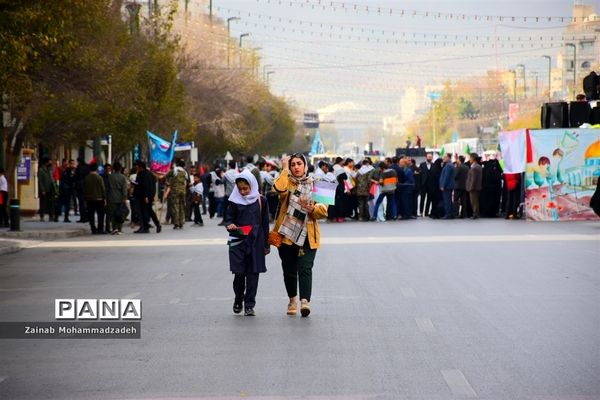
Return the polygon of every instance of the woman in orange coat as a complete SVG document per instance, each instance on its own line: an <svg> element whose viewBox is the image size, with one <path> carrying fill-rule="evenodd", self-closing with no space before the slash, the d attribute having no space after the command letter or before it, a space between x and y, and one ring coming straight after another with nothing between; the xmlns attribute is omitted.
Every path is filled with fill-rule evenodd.
<svg viewBox="0 0 600 400"><path fill-rule="evenodd" d="M279 194L280 207L273 230L282 236L282 242L278 249L284 275L284 281L289 299L287 315L297 315L297 306L298 284L301 303L301 313L304 318L310 314L310 302L312 286L312 270L317 250L320 245L320 235L317 220L327 217L327 205L313 202L311 198L313 186L313 180L308 175L308 166L305 157L301 154L295 154L282 160L282 172L275 181L272 189Z"/></svg>

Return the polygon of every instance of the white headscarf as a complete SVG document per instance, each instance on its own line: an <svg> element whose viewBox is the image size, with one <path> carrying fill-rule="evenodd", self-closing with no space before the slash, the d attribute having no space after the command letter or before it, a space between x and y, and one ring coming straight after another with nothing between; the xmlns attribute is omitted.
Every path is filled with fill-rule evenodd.
<svg viewBox="0 0 600 400"><path fill-rule="evenodd" d="M229 198L229 201L241 205L250 205L255 203L258 199L260 195L257 181L253 174L248 169L244 169L238 176L237 174L236 180L241 178L245 180L249 183L250 187L250 193L246 196L242 196L239 191L237 184L234 186L233 191Z"/></svg>

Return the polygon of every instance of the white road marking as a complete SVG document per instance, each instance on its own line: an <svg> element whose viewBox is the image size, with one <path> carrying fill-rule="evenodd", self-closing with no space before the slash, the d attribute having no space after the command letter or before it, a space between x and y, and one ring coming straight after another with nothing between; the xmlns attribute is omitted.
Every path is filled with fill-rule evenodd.
<svg viewBox="0 0 600 400"><path fill-rule="evenodd" d="M456 369L452 369L448 370L442 370L441 373L444 379L452 392L454 396L477 397L476 393L467 380L464 375L460 370Z"/></svg>
<svg viewBox="0 0 600 400"><path fill-rule="evenodd" d="M140 292L133 292L128 294L123 297L125 299L133 299L140 295Z"/></svg>
<svg viewBox="0 0 600 400"><path fill-rule="evenodd" d="M154 277L155 280L159 280L163 279L170 274L167 272L163 273L162 273Z"/></svg>
<svg viewBox="0 0 600 400"><path fill-rule="evenodd" d="M182 300L179 298L174 298L170 300L169 303L170 304L177 304Z"/></svg>
<svg viewBox="0 0 600 400"><path fill-rule="evenodd" d="M184 259L182 262L183 265L185 265L189 264L192 260L191 258L187 259Z"/></svg>
<svg viewBox="0 0 600 400"><path fill-rule="evenodd" d="M431 236L365 237L326 237L321 240L322 245L364 245L438 243L486 243L509 242L565 242L600 241L600 235L594 234L527 234L525 235L479 235ZM27 247L34 248L96 248L109 247L113 248L120 247L162 247L167 246L171 247L194 246L226 246L226 239L220 238L212 239L162 239L103 241L51 241L34 244Z"/></svg>
<svg viewBox="0 0 600 400"><path fill-rule="evenodd" d="M431 319L427 318L415 318L416 323L420 331L426 333L435 333L435 328Z"/></svg>
<svg viewBox="0 0 600 400"><path fill-rule="evenodd" d="M415 298L416 296L416 295L415 291L411 288L401 288L402 295L405 297L411 298Z"/></svg>

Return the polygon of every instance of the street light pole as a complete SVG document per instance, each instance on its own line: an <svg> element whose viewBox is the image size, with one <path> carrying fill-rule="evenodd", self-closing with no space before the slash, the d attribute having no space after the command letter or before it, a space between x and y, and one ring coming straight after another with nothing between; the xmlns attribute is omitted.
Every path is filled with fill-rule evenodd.
<svg viewBox="0 0 600 400"><path fill-rule="evenodd" d="M260 57L257 53L261 50L262 50L262 47L256 47L252 48L252 69L255 76L258 80L259 75L259 71Z"/></svg>
<svg viewBox="0 0 600 400"><path fill-rule="evenodd" d="M513 103L516 103L517 101L517 92L516 94L517 86L517 74L516 70L509 70L509 72L513 74Z"/></svg>
<svg viewBox="0 0 600 400"><path fill-rule="evenodd" d="M236 21L240 19L239 17L231 17L227 19L227 31L228 35L227 44L227 66L229 69L230 65L230 41L231 43L230 36L230 25L231 21Z"/></svg>
<svg viewBox="0 0 600 400"><path fill-rule="evenodd" d="M269 86L269 80L270 80L269 78L271 74L275 74L275 71L268 71L266 75L266 83L268 88Z"/></svg>
<svg viewBox="0 0 600 400"><path fill-rule="evenodd" d="M242 52L243 38L251 35L248 33L244 33L239 36L239 68L242 68Z"/></svg>
<svg viewBox="0 0 600 400"><path fill-rule="evenodd" d="M547 55L543 55L542 58L546 58L548 61L548 101L550 101L552 96L551 87L551 56Z"/></svg>
<svg viewBox="0 0 600 400"><path fill-rule="evenodd" d="M263 68L263 81L267 82L266 81L267 79L266 75L267 71L267 67L268 68L273 66L269 64L268 65L264 65Z"/></svg>
<svg viewBox="0 0 600 400"><path fill-rule="evenodd" d="M573 65L573 80L574 78L573 87L573 99L576 95L576 74L577 68L576 49L576 44L572 43L566 43L565 46L573 47L573 58L574 56Z"/></svg>
<svg viewBox="0 0 600 400"><path fill-rule="evenodd" d="M526 68L524 64L518 64L517 67L522 68L523 74L523 85L524 89L523 98L525 99L527 98L527 94L526 77Z"/></svg>

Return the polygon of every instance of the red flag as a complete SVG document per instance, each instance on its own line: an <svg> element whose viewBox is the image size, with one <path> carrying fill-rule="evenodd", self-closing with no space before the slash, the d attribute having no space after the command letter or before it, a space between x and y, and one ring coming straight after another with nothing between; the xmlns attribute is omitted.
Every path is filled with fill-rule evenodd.
<svg viewBox="0 0 600 400"><path fill-rule="evenodd" d="M533 161L533 154L531 142L530 133L528 128L526 131L526 159L527 163L532 163Z"/></svg>

